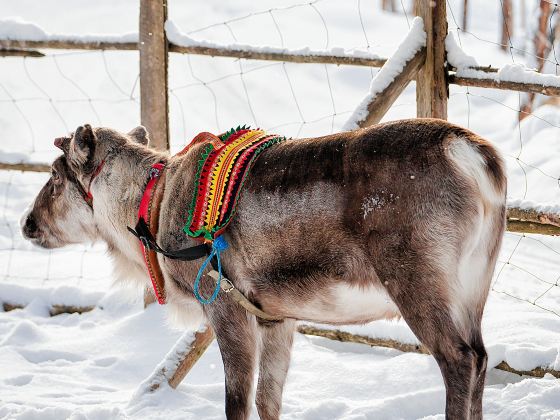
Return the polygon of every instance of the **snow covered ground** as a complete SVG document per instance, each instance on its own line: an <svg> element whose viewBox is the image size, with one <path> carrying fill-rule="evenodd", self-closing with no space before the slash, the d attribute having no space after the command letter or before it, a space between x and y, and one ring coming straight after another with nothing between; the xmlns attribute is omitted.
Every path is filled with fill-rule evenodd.
<svg viewBox="0 0 560 420"><path fill-rule="evenodd" d="M17 224L20 215L45 180L47 175L0 171L0 301L28 305L23 309L0 313L0 419L124 419L223 418L223 374L217 345L213 344L176 392L165 387L151 396L133 398L135 391L182 333L166 323L164 308L153 306L143 311L138 291L124 291L111 285L110 265L100 244L46 252L32 247L20 237ZM318 135L340 130L369 89L370 78L378 72L367 68L240 61L224 58L172 55L170 67L172 149L177 150L200 130L219 132L243 122L286 135L299 136ZM49 52L45 59L0 58L0 160L49 162L56 154L51 140L85 122L128 130L139 123L137 52ZM432 357L297 335L285 394L283 416L288 419L443 418L444 390L439 371ZM169 16L180 31L197 40L227 44L271 45L278 48L359 49L388 58L409 30L406 16L381 12L373 0L351 2L322 0L292 8L279 0L186 2L170 0ZM543 365L560 371L560 240L556 238L506 233L497 274L484 319L484 334L493 367L504 359L515 369L528 370ZM522 94L451 86L449 119L473 130L496 144L508 159L509 200L529 200L552 209L560 203L560 115L556 106L543 105L518 128L517 115ZM22 0L3 3L0 18L30 21L48 33L121 35L137 31L138 1ZM493 369L489 373L484 402L485 417L503 419L560 418L560 381L552 378L522 378ZM499 1L471 0L470 34L461 33L458 43L482 65L512 64L512 56L490 43L498 40ZM405 323L380 321L365 326L347 327L348 331L413 343L415 339ZM415 115L415 92L411 84L385 117L385 121ZM91 313L49 317L47 309L53 304L98 305ZM517 29L513 41L518 48L526 49L527 38ZM460 21L460 1L451 1L453 14ZM515 52L513 60L520 64L530 59ZM247 19L208 26L252 13ZM453 18L450 12L450 30L455 32Z"/></svg>

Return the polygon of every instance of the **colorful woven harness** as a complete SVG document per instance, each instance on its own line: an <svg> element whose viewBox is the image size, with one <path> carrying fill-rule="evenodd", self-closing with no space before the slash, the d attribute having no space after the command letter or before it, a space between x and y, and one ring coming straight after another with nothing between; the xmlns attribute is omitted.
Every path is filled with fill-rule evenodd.
<svg viewBox="0 0 560 420"><path fill-rule="evenodd" d="M255 160L262 151L275 144L285 140L285 137L270 135L259 129L252 130L244 126L229 131L217 137L218 141L209 141L204 148L195 177L195 192L188 214L188 219L184 229L185 233L194 238L203 238L210 243L224 231L235 213L237 203L245 180Z"/></svg>
<svg viewBox="0 0 560 420"><path fill-rule="evenodd" d="M159 222L159 208L165 186L165 164L161 162L153 164L149 172L149 180L144 191L138 213L138 222L135 229L128 228L131 233L138 237L157 300L162 305L166 301L163 275L158 262L156 253L162 254L169 258L190 261L206 257L200 268L194 284L194 295L200 303L207 304L214 301L220 289L231 295L239 304L258 317L269 320L277 320L281 318L269 315L253 305L248 299L243 296L227 278L222 278L220 255L228 246L224 238L220 236L232 219L234 215L244 182L255 160L267 148L284 140L286 138L267 134L262 130L253 130L243 126L218 136L205 132L198 135L177 156L183 155L195 145L204 144L195 176L195 193L188 212L188 220L183 230L189 236L202 240L203 244L175 251L166 251L157 244L155 239ZM215 269L208 274L216 280L216 285L210 298L204 298L199 291L202 274L209 263Z"/></svg>

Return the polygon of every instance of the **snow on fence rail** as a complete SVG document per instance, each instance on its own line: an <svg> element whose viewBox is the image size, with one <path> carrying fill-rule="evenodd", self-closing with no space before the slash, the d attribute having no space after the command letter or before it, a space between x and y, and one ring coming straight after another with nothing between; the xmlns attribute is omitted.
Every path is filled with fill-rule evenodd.
<svg viewBox="0 0 560 420"><path fill-rule="evenodd" d="M413 21L411 32L393 57L386 59L368 51L331 48L321 50L280 48L245 45L237 43L214 43L198 41L183 33L170 21L165 22L164 2L141 0L141 22L140 33L111 36L81 36L49 34L33 24L4 20L0 22L0 56L19 56L27 58L43 57L42 49L97 50L140 50L140 78L141 92L163 92L163 96L156 99L151 95L141 96L142 122L159 142L156 147L169 148L167 67L168 53L299 63L381 67L370 88L370 93L358 107L348 123L348 127L365 126L378 122L411 80L416 80L418 115L445 118L447 113L447 89L449 84L536 93L551 96L560 96L560 77L536 72L517 64L506 65L501 68L480 66L473 58L464 54L451 35L447 35L446 2L438 2L438 7L426 7L426 2L416 1L416 9L422 20ZM509 263L525 232L560 236L560 209L553 205L546 206L522 200L508 202L508 231L523 233L505 265ZM190 348L187 342L194 338L185 337L170 353L169 364L162 364L138 391L142 392L165 380L176 386L190 366L185 360L195 361L201 350L194 344L197 353L185 350ZM0 170L49 171L49 165L12 161L0 163ZM545 282L548 289L531 300L513 297L541 307L537 302L551 289L559 286L557 282ZM200 339L204 348L210 343L212 335L209 331ZM155 71L150 62L156 56L162 61ZM560 377L557 371L539 369L536 375L548 372ZM509 365L500 364L502 369L514 371ZM530 371L515 371L524 374L535 374ZM307 329L301 332L321 334ZM491 290L507 294L494 288L495 282ZM10 304L17 306L18 302L3 302ZM396 347L404 345L397 342ZM77 309L68 307L68 311ZM333 333L321 333L327 336Z"/></svg>
<svg viewBox="0 0 560 420"><path fill-rule="evenodd" d="M293 49L235 44L222 44L198 41L182 33L171 20L165 24L169 52L176 53L258 60L316 64L352 65L357 66L382 67L388 59L362 50L345 50L341 48L333 48L329 50ZM14 21L0 20L0 28L8 22L12 23L9 31L0 31L0 56L18 56L43 57L42 53L35 49L104 50L139 50L138 33L133 33L120 36L110 36L94 35L88 36L52 34L45 33L41 28L33 25L36 31L22 35L18 28L28 28L30 24ZM489 66L484 67L476 65L456 67L451 59L450 62L452 71L449 75L449 83L458 85L540 93L549 96L560 96L560 76L544 75L521 65L507 66L502 69ZM449 41L446 46L452 45Z"/></svg>

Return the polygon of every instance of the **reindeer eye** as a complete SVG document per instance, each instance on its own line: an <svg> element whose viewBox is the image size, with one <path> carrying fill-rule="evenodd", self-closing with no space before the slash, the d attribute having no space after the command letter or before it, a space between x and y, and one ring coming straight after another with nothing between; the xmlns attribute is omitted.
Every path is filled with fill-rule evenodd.
<svg viewBox="0 0 560 420"><path fill-rule="evenodd" d="M55 184L59 184L61 180L60 177L59 173L55 170L53 169L51 174L52 178L55 183Z"/></svg>

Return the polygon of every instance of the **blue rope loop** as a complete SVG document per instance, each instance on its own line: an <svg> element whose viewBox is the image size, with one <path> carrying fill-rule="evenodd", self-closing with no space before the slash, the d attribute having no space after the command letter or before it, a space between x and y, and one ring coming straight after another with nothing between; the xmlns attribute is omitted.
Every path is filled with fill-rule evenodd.
<svg viewBox="0 0 560 420"><path fill-rule="evenodd" d="M228 244L223 236L219 236L213 240L211 252L205 260L199 270L194 285L194 295L199 302L203 304L210 304L216 299L220 289L222 274L220 252L224 251L228 248ZM205 269L215 255L218 263L218 269L219 277L212 295L208 299L204 298L200 292L200 282Z"/></svg>

